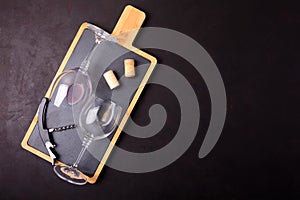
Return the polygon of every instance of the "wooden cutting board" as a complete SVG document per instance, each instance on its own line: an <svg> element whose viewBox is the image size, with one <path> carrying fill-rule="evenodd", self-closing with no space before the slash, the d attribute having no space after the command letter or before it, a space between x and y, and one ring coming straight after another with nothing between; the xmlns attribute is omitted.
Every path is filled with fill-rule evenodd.
<svg viewBox="0 0 300 200"><path fill-rule="evenodd" d="M130 53L141 63L148 62L147 69L144 70L136 88L128 104L127 109L124 110L123 117L118 128L110 138L110 142L103 151L103 155L100 160L93 160L93 165L86 175L87 181L90 183L95 183L104 166L106 161L123 129L123 128L139 97L151 74L157 62L154 57L132 46L132 44L145 18L145 13L131 6L126 6L117 23L112 33L111 34L117 38L120 45ZM23 148L36 155L50 162L52 161L44 148L37 133L37 123L38 117L36 113L26 134L21 144ZM67 69L70 62L75 62L74 57L78 54L77 50L80 44L84 42L84 38L87 34L85 33L87 29L88 23L83 23L79 29L61 64L48 90L45 95L45 97L49 97L54 81L63 71ZM65 150L65 155L58 159L57 164L64 164L69 165L72 163L68 162L68 155ZM71 141L70 138L64 138Z"/></svg>

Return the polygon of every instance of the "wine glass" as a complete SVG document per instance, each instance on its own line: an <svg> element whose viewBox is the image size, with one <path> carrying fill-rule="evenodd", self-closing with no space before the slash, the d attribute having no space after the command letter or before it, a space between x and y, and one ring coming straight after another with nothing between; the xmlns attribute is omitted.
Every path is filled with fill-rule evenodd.
<svg viewBox="0 0 300 200"><path fill-rule="evenodd" d="M90 70L90 59L94 56L96 49L100 46L102 42L116 42L117 40L103 30L99 28L89 24L88 28L94 31L95 35L95 42L92 48L76 73L76 77L73 85L81 86L79 88L84 88L84 92L79 101L75 100L78 99L78 93L75 88L71 92L75 102L72 106L72 111L74 120L78 134L83 137L81 150L77 158L71 166L59 165L54 166L54 171L59 177L68 182L78 185L84 185L87 181L85 175L77 169L78 165L89 146L94 141L106 138L115 131L121 116L122 108L114 102L109 99L104 99L100 98L95 95L96 87L99 80L94 75L93 70ZM70 102L72 102L71 98Z"/></svg>

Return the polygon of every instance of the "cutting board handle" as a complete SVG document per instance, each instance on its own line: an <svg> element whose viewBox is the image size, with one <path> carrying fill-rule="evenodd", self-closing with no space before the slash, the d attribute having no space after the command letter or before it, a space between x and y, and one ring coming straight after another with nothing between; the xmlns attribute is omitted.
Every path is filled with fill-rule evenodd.
<svg viewBox="0 0 300 200"><path fill-rule="evenodd" d="M112 33L112 35L116 37L119 41L120 44L124 46L131 46L138 32L144 21L146 16L144 12L130 5L127 5L123 11Z"/></svg>

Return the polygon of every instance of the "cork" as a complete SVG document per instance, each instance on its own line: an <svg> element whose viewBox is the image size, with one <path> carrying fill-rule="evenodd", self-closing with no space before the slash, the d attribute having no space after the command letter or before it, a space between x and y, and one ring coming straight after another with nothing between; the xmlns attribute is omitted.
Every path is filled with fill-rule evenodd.
<svg viewBox="0 0 300 200"><path fill-rule="evenodd" d="M108 71L103 74L103 75L107 83L111 90L112 90L120 85L119 84L119 83L115 75L114 76L114 72L111 70Z"/></svg>
<svg viewBox="0 0 300 200"><path fill-rule="evenodd" d="M124 65L125 77L126 77L130 78L135 76L135 72L134 59L125 59L124 61Z"/></svg>

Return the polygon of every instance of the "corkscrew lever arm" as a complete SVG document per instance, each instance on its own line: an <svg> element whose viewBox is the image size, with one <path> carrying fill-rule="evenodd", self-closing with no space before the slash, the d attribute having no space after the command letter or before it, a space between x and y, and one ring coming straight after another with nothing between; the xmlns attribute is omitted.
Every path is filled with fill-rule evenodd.
<svg viewBox="0 0 300 200"><path fill-rule="evenodd" d="M41 102L38 109L38 126L39 134L50 156L52 165L54 165L56 157L52 150L55 146L53 143L51 143L49 135L49 129L47 129L46 121L46 117L47 109L49 103L49 99L45 97L44 97Z"/></svg>

